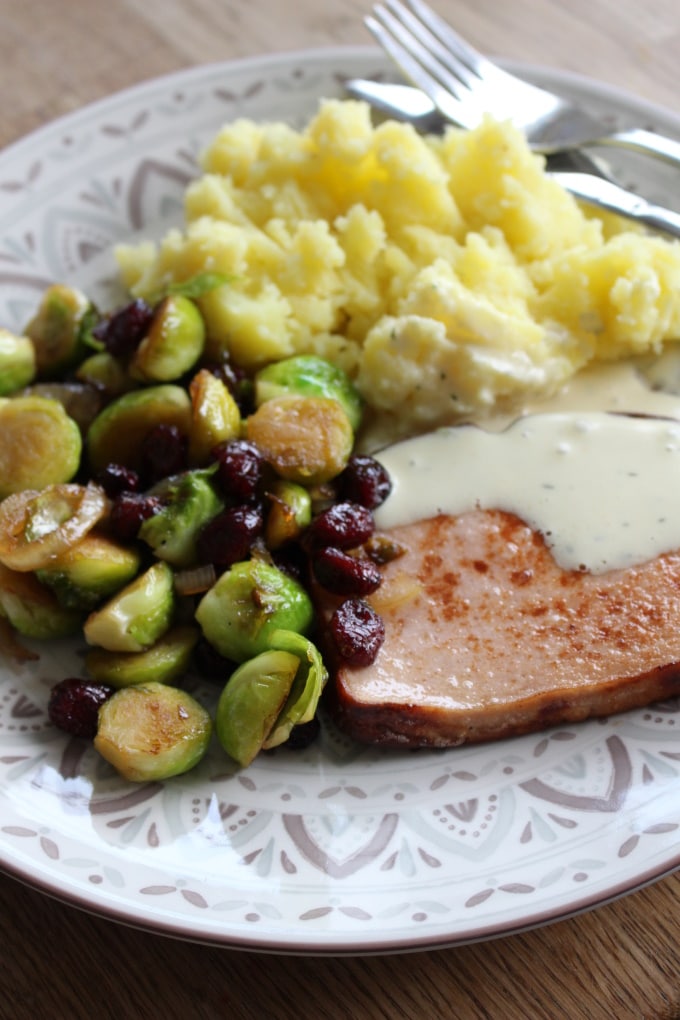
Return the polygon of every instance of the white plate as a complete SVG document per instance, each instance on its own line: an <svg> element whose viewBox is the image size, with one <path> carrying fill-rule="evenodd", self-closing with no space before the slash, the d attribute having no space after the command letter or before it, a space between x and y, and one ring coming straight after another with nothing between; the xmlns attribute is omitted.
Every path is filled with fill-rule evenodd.
<svg viewBox="0 0 680 1020"><path fill-rule="evenodd" d="M132 786L121 782L91 749L51 728L44 713L50 684L79 670L78 650L52 646L34 666L0 668L0 860L6 871L73 904L135 925L209 943L268 951L327 954L399 951L446 946L510 933L590 908L660 877L680 865L680 710L676 701L611 719L472 749L401 754L359 749L328 726L319 745L303 753L280 752L260 758L244 772L233 771L218 750L190 775L162 784ZM203 67L144 84L53 123L0 154L0 323L18 329L27 321L46 282L75 281L106 307L116 296L111 244L136 234L157 235L181 219L182 190L196 169L195 154L222 123L242 115L302 122L315 111L318 96L340 95L343 77L376 74L392 77L382 55L372 49L342 49L288 55ZM618 124L643 123L680 137L680 119L586 80L534 69L530 76L586 103ZM657 200L672 202L668 176L649 162L625 167L632 181ZM200 697L212 697L209 686L196 682Z"/></svg>

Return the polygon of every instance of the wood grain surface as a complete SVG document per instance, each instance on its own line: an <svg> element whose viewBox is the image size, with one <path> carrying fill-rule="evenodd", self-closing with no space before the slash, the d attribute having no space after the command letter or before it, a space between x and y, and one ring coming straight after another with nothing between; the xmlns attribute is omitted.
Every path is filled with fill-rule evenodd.
<svg viewBox="0 0 680 1020"><path fill-rule="evenodd" d="M82 1018L181 1018L375 1020L439 1018L510 1020L665 1020L679 1016L680 873L605 907L528 933L454 949L406 955L324 959L261 955L180 942L89 915L7 877L0 877L0 931L4 956L0 970L0 1019L5 1020L78 1020ZM114 91L158 75L197 64L269 52L373 42L361 23L368 5L347 0L147 0L0 0L0 77L3 95L0 145L7 144L49 120ZM664 105L680 107L677 83L680 19L678 0L540 0L439 0L436 7L486 52L587 74Z"/></svg>

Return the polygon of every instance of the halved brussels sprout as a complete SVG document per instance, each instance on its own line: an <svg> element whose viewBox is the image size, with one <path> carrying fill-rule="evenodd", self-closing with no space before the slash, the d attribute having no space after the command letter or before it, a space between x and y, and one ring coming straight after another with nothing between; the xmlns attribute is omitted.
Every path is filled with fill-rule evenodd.
<svg viewBox="0 0 680 1020"><path fill-rule="evenodd" d="M255 397L257 406L273 398L285 395L294 395L306 397L323 397L336 400L341 404L350 422L352 428L355 432L360 425L362 412L362 400L359 393L347 375L342 369L315 355L298 355L271 364L260 370L255 377Z"/></svg>
<svg viewBox="0 0 680 1020"><path fill-rule="evenodd" d="M292 688L281 712L269 734L263 744L264 749L271 749L287 741L294 727L310 722L314 718L322 692L328 678L328 674L319 651L314 644L302 635L291 631L280 630L273 633L270 640L271 648L287 652L296 656L299 664Z"/></svg>
<svg viewBox="0 0 680 1020"><path fill-rule="evenodd" d="M205 328L202 316L194 302L181 294L173 294L164 298L156 308L148 333L136 349L128 365L128 371L132 378L147 382L170 382L178 379L191 369L202 355L205 339Z"/></svg>
<svg viewBox="0 0 680 1020"><path fill-rule="evenodd" d="M204 469L184 473L171 480L164 492L164 506L160 511L143 522L139 530L139 538L147 543L159 558L177 567L187 567L196 562L196 539L202 527L225 506L210 481L214 469Z"/></svg>
<svg viewBox="0 0 680 1020"><path fill-rule="evenodd" d="M35 350L32 342L28 337L15 335L6 329L0 327L0 396L11 394L31 383L35 376L36 370L36 361Z"/></svg>
<svg viewBox="0 0 680 1020"><path fill-rule="evenodd" d="M38 376L42 378L55 377L78 362L87 352L85 339L96 316L96 311L87 296L75 288L55 283L45 291L37 311L25 328L25 333L34 343Z"/></svg>
<svg viewBox="0 0 680 1020"><path fill-rule="evenodd" d="M187 625L172 628L147 650L140 652L114 652L99 648L92 649L86 654L85 663L88 674L95 680L118 688L154 682L167 684L183 676L189 668L192 653L199 637L198 628Z"/></svg>
<svg viewBox="0 0 680 1020"><path fill-rule="evenodd" d="M229 756L242 766L247 766L256 756L263 746L287 699L300 663L297 655L281 650L269 650L261 653L238 667L227 682L218 702L215 723L216 732L222 746Z"/></svg>
<svg viewBox="0 0 680 1020"><path fill-rule="evenodd" d="M246 421L246 437L258 447L265 458L282 478L304 485L314 486L325 483L340 473L346 465L351 454L354 438L350 422L343 408L336 400L320 397L283 396L270 399L261 405Z"/></svg>
<svg viewBox="0 0 680 1020"><path fill-rule="evenodd" d="M77 423L82 433L86 432L92 422L101 411L104 403L103 395L96 387L84 382L70 382L52 381L37 383L25 388L21 396L36 396L54 400L60 403L69 417Z"/></svg>
<svg viewBox="0 0 680 1020"><path fill-rule="evenodd" d="M41 584L33 574L13 571L0 564L0 616L5 617L16 631L24 637L41 640L49 640L73 635L78 632L82 624L82 614L60 606L53 592L47 587Z"/></svg>
<svg viewBox="0 0 680 1020"><path fill-rule="evenodd" d="M108 501L102 488L90 482L87 486L68 484L48 486L41 490L26 490L10 495L0 503L0 561L12 569L20 571L38 570L49 566L79 543L103 517L108 507Z"/></svg>
<svg viewBox="0 0 680 1020"><path fill-rule="evenodd" d="M313 623L313 609L310 597L304 588L292 578L268 563L256 559L236 564L220 576L216 583L203 597L196 610L195 617L209 643L225 658L241 663L268 649L272 633L277 630L284 629L305 633Z"/></svg>
<svg viewBox="0 0 680 1020"><path fill-rule="evenodd" d="M113 399L135 388L136 384L128 376L121 362L108 351L102 351L91 355L81 362L74 375L79 381L93 386L109 400Z"/></svg>
<svg viewBox="0 0 680 1020"><path fill-rule="evenodd" d="M276 550L286 543L298 537L311 520L312 512L312 501L308 490L298 484L278 479L268 488L266 494L270 502L265 525L265 543L270 550Z"/></svg>
<svg viewBox="0 0 680 1020"><path fill-rule="evenodd" d="M160 683L150 683L125 687L115 692L99 709L97 734L94 739L94 747L125 779L135 782L145 782L162 780L187 772L197 764L206 753L212 732L212 723L209 713L186 691Z"/></svg>
<svg viewBox="0 0 680 1020"><path fill-rule="evenodd" d="M151 647L170 627L175 606L175 600L172 569L161 561L155 563L147 570L119 592L101 608L90 614L84 625L84 634L88 643L116 652L141 652Z"/></svg>
<svg viewBox="0 0 680 1020"><path fill-rule="evenodd" d="M70 418L59 401L37 396L19 396L0 403L0 499L27 489L41 489L52 484L70 481L78 470L82 448L81 434L77 423Z"/></svg>
<svg viewBox="0 0 680 1020"><path fill-rule="evenodd" d="M241 417L238 405L225 384L206 369L201 369L192 380L189 386L192 408L192 415L189 454L191 463L199 465L207 464L211 458L212 450L222 442L240 437Z"/></svg>
<svg viewBox="0 0 680 1020"><path fill-rule="evenodd" d="M139 467L143 438L158 424L176 425L183 435L188 436L191 428L191 403L188 395L182 387L172 384L165 384L132 391L124 394L108 405L98 416L89 429L86 440L90 467L96 473L102 470L110 463L117 463L133 468Z"/></svg>
<svg viewBox="0 0 680 1020"><path fill-rule="evenodd" d="M134 547L122 545L107 536L90 532L76 544L37 572L38 579L49 586L55 593L60 604L64 607L89 611L133 580L140 568L140 554Z"/></svg>

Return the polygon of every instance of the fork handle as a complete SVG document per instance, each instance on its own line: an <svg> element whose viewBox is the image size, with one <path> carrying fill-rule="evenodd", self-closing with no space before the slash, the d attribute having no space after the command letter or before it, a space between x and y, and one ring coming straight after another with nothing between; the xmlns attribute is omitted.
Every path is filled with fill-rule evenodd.
<svg viewBox="0 0 680 1020"><path fill-rule="evenodd" d="M642 129L631 129L608 134L588 142L587 145L612 146L628 149L652 156L680 168L680 142L654 132Z"/></svg>
<svg viewBox="0 0 680 1020"><path fill-rule="evenodd" d="M680 215L674 211L650 202L639 196L622 188L614 183L589 173L571 172L556 172L549 175L577 198L598 207L635 221L641 225L680 240Z"/></svg>

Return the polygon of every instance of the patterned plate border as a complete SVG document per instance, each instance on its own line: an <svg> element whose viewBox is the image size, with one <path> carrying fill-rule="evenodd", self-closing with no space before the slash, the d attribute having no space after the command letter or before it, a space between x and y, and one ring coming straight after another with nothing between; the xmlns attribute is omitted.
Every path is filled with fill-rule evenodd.
<svg viewBox="0 0 680 1020"><path fill-rule="evenodd" d="M327 723L321 744L299 755L279 750L238 773L214 747L198 771L166 784L125 786L89 748L55 733L45 718L46 693L56 678L80 671L81 647L56 644L29 663L7 662L0 670L0 864L10 873L68 902L130 924L200 941L277 952L332 954L399 951L447 946L503 935L595 906L660 877L680 865L680 706L674 701L624 716L473 749L404 755L357 748ZM0 322L20 329L45 284L53 280L76 281L105 307L119 295L111 249L120 240L160 234L181 221L182 191L197 169L197 154L221 123L242 116L305 122L322 96L342 95L342 81L351 75L393 77L380 53L367 48L304 52L197 68L138 86L48 125L0 154ZM527 75L585 101L617 125L645 123L680 137L680 121L670 114L580 78L525 67ZM672 202L665 170L627 161L618 170L655 199ZM191 685L208 702L215 693L197 677Z"/></svg>

